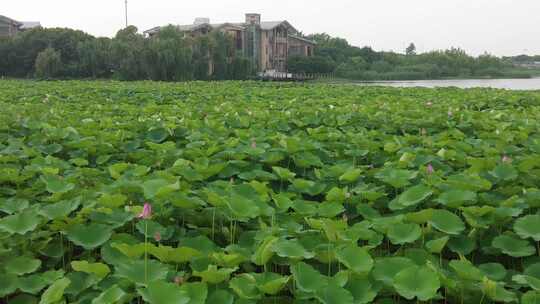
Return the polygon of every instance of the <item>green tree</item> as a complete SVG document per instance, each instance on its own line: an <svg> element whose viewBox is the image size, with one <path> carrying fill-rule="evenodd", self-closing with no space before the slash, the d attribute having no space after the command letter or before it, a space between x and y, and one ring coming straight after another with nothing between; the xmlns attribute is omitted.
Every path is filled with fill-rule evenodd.
<svg viewBox="0 0 540 304"><path fill-rule="evenodd" d="M35 66L36 76L40 78L52 78L57 77L62 68L61 54L53 48L49 47L39 53L36 59Z"/></svg>
<svg viewBox="0 0 540 304"><path fill-rule="evenodd" d="M410 56L412 55L416 55L416 47L414 43L411 43L406 49L406 55Z"/></svg>

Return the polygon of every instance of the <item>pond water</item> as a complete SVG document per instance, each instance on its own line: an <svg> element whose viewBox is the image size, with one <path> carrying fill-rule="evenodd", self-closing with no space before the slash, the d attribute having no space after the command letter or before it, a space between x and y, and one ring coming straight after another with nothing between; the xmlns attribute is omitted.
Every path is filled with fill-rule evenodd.
<svg viewBox="0 0 540 304"><path fill-rule="evenodd" d="M444 87L473 88L481 87L488 88L506 89L513 90L540 90L540 78L532 78L528 79L474 79L452 80L429 80L407 81L387 81L371 82L355 83L359 85L376 85L381 86L404 87L425 87L429 88Z"/></svg>

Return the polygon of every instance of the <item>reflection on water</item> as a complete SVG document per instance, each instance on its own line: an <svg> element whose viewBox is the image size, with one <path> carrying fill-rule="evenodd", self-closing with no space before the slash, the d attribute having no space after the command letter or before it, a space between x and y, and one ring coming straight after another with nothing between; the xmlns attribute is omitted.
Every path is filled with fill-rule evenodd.
<svg viewBox="0 0 540 304"><path fill-rule="evenodd" d="M359 85L376 85L381 86L404 87L425 87L429 88L444 87L473 88L479 87L515 90L540 90L540 78L533 78L529 79L477 79L455 80L430 80L408 81L388 81L372 82L356 83Z"/></svg>

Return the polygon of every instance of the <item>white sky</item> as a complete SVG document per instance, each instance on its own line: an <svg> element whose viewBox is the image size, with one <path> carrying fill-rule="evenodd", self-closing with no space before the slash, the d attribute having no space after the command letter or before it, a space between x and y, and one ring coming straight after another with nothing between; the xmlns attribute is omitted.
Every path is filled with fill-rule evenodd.
<svg viewBox="0 0 540 304"><path fill-rule="evenodd" d="M243 22L245 12L257 12L262 14L262 19L268 21L285 19L306 34L324 32L345 38L353 45L361 46L368 45L377 50L392 50L402 52L410 42L415 42L419 51L448 48L453 46L460 47L472 54L477 55L487 51L495 55L540 54L540 0L332 0L230 0L226 1L208 0L129 0L129 23L138 27L140 31L159 25L192 23L195 17L210 17L212 22ZM45 27L68 27L82 30L97 36L113 36L124 24L124 0L1 0L0 14L21 21L40 21Z"/></svg>

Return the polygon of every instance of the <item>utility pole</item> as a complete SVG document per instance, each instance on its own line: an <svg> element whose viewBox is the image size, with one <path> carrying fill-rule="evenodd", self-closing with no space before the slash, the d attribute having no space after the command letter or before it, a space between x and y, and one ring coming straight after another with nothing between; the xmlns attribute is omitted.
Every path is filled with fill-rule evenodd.
<svg viewBox="0 0 540 304"><path fill-rule="evenodd" d="M128 0L125 0L125 17L126 29L128 26Z"/></svg>

